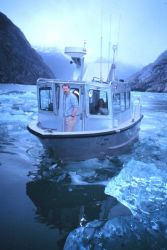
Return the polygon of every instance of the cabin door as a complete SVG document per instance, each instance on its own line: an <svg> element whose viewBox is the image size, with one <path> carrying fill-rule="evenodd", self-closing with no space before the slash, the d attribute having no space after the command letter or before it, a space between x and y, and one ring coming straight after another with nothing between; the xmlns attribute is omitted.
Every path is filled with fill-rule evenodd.
<svg viewBox="0 0 167 250"><path fill-rule="evenodd" d="M83 108L83 95L84 91L83 86L77 86L79 85L75 86L77 85L73 86L70 86L70 91L74 94L75 94L78 100L79 110L78 108L77 119L75 129L75 131L83 131L84 129L84 123L83 119L84 119L83 111L84 113Z"/></svg>

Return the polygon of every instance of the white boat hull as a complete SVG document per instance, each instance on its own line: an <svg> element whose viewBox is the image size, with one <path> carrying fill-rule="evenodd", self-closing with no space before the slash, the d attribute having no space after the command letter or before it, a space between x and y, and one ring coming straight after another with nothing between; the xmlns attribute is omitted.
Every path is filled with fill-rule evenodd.
<svg viewBox="0 0 167 250"><path fill-rule="evenodd" d="M127 151L133 144L138 138L140 127L140 123L142 115L138 120L132 123L125 127L109 130L95 131L75 132L71 133L63 132L56 132L48 130L43 130L37 126L37 123L30 124L28 127L28 130L39 138L43 145L48 151L52 156L58 160L67 161L79 161L94 158L102 158L106 156L113 156L121 154Z"/></svg>

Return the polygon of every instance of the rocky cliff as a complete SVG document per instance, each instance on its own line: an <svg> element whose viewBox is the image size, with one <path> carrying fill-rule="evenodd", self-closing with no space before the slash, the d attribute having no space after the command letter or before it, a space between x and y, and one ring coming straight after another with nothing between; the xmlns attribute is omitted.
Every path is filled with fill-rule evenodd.
<svg viewBox="0 0 167 250"><path fill-rule="evenodd" d="M20 29L11 22L4 14L0 12L0 83L35 83L38 78L41 77L51 78L55 76L54 75L47 65L46 65L41 57L31 46Z"/></svg>
<svg viewBox="0 0 167 250"><path fill-rule="evenodd" d="M143 68L143 69L130 77L129 80L131 83L132 89L134 90L141 91L160 92L167 92L167 50L166 50L152 63Z"/></svg>

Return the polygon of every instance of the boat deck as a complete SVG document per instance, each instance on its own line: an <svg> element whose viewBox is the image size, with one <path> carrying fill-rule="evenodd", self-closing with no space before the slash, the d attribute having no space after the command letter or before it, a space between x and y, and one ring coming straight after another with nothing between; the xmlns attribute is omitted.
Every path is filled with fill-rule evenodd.
<svg viewBox="0 0 167 250"><path fill-rule="evenodd" d="M116 127L114 127L110 129L92 130L86 131L78 131L68 132L58 131L54 129L41 128L38 126L38 122L36 121L31 122L28 126L28 128L32 133L42 137L48 137L46 136L53 137L65 137L63 136L69 137L67 136L71 137L80 136L80 137L85 136L95 136L101 134L108 134L108 133L112 134L117 133L121 131L126 130L133 126L142 120L143 116L142 116L139 118L134 120L130 119Z"/></svg>

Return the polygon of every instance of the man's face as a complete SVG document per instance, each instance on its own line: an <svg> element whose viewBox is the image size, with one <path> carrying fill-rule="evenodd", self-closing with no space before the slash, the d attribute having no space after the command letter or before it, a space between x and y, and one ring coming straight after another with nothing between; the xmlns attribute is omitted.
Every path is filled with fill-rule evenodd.
<svg viewBox="0 0 167 250"><path fill-rule="evenodd" d="M65 93L66 95L70 92L70 88L67 86L63 86L64 95Z"/></svg>

